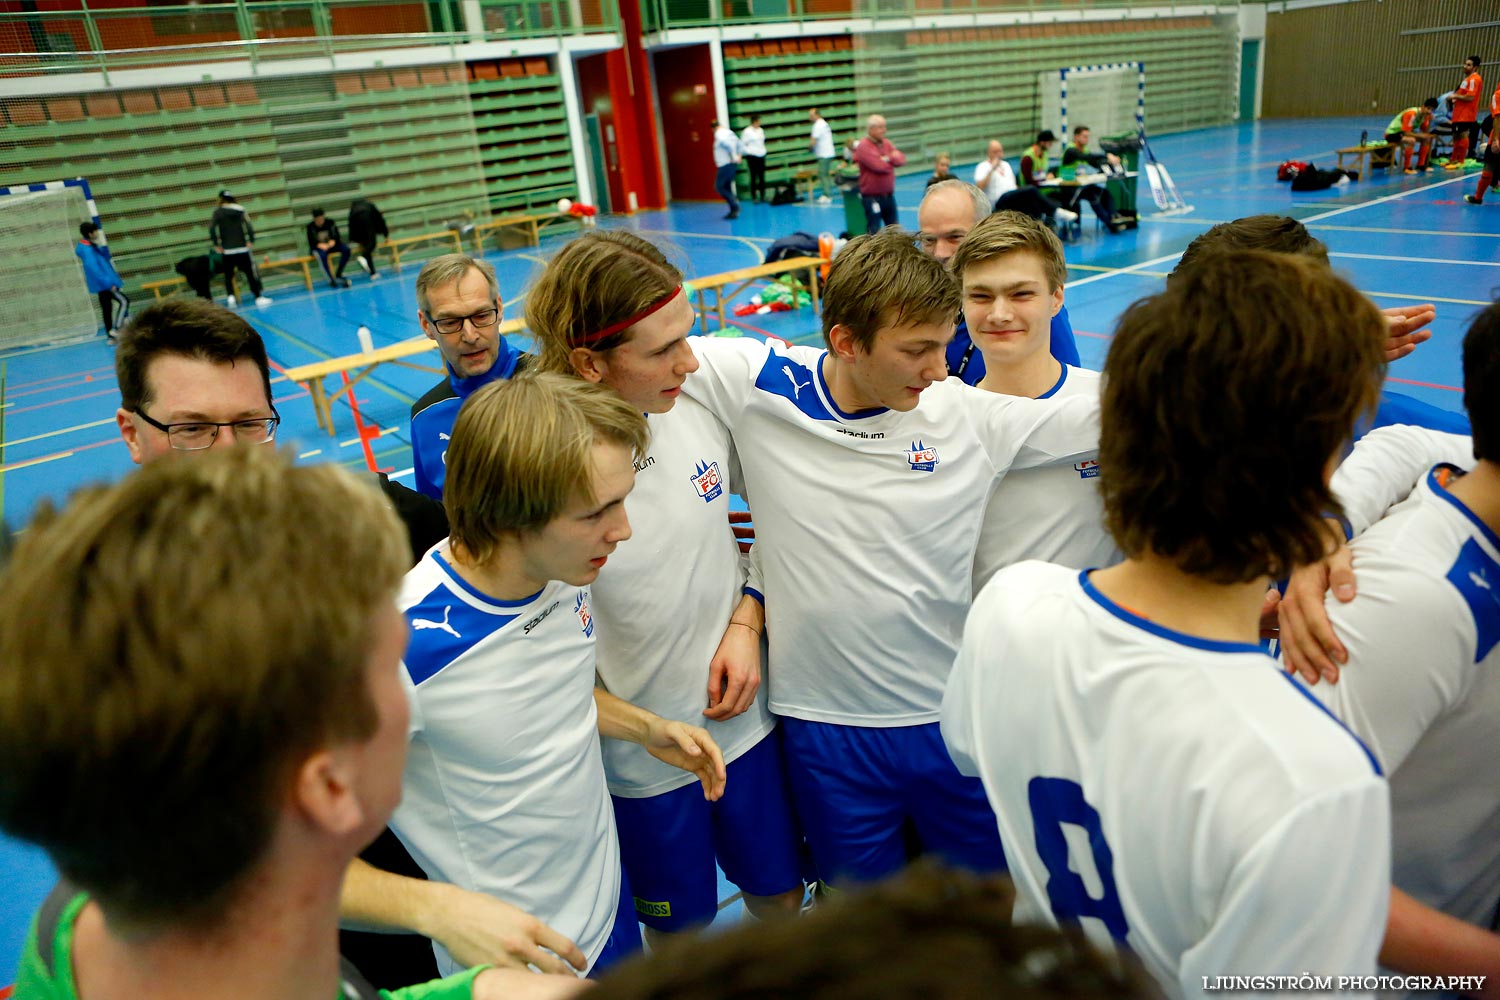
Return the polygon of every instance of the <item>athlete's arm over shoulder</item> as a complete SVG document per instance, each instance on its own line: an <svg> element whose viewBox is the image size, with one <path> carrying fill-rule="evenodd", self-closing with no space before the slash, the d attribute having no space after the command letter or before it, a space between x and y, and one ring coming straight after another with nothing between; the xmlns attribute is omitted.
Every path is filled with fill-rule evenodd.
<svg viewBox="0 0 1500 1000"><path fill-rule="evenodd" d="M1468 470L1474 464L1472 437L1437 431L1409 424L1395 424L1373 429L1358 441L1349 456L1340 464L1331 481L1333 493L1343 507L1352 535L1358 535L1382 517L1391 507L1407 498L1434 465L1446 462Z"/></svg>
<svg viewBox="0 0 1500 1000"><path fill-rule="evenodd" d="M1185 994L1198 995L1220 975L1374 976L1377 971L1377 957L1385 931L1390 892L1390 812L1387 786L1366 763L1367 774L1341 782L1329 782L1324 790L1297 803L1241 854L1211 899L1207 933L1180 958L1179 983ZM1336 844L1338 849L1321 853L1316 868L1290 862L1305 852L1309 844ZM1342 992L1338 995L1370 995L1370 991Z"/></svg>
<svg viewBox="0 0 1500 1000"><path fill-rule="evenodd" d="M1098 452L1100 400L1096 393L1087 393L1041 399L1032 399L971 390L962 397L981 412L983 439L999 473L1011 468L1029 468L1095 458Z"/></svg>
<svg viewBox="0 0 1500 1000"><path fill-rule="evenodd" d="M765 366L772 351L771 344L750 338L725 338L699 336L687 338L699 365L698 371L688 375L683 386L684 392L707 409L732 431L737 417L748 401L758 375Z"/></svg>

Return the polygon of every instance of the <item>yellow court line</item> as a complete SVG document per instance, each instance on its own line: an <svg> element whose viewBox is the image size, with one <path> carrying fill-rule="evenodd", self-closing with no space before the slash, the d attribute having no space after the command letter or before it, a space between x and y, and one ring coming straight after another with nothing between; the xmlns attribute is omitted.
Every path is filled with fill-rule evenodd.
<svg viewBox="0 0 1500 1000"><path fill-rule="evenodd" d="M6 442L6 447L27 443L79 430L88 429L106 425L114 425L117 421L113 417L106 419L72 426L19 439L13 439Z"/></svg>
<svg viewBox="0 0 1500 1000"><path fill-rule="evenodd" d="M1376 297L1384 297L1411 300L1421 302L1460 304L1479 306L1487 306L1492 303L1486 301L1416 295L1401 293L1391 293L1372 291L1366 291L1365 294Z"/></svg>
<svg viewBox="0 0 1500 1000"><path fill-rule="evenodd" d="M42 464L47 462L74 456L75 452L69 451L27 460L22 460L12 464L0 465L0 472L9 472L36 465Z"/></svg>
<svg viewBox="0 0 1500 1000"><path fill-rule="evenodd" d="M301 459L305 459L319 455L322 453L322 449L315 449L305 452L299 453L298 458Z"/></svg>

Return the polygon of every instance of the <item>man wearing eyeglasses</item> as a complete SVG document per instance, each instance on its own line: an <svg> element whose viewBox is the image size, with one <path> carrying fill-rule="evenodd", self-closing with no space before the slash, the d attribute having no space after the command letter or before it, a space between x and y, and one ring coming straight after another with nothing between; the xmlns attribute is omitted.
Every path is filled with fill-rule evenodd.
<svg viewBox="0 0 1500 1000"><path fill-rule="evenodd" d="M415 485L420 492L437 500L442 500L447 447L460 406L474 391L494 380L510 378L524 362L520 351L508 343L499 331L502 303L494 268L489 263L464 254L445 254L426 263L415 282L419 321L425 335L436 343L444 359L447 377L418 400L411 411L411 444L413 452Z"/></svg>
<svg viewBox="0 0 1500 1000"><path fill-rule="evenodd" d="M118 344L115 367L122 400L115 419L133 460L139 465L166 456L241 443L267 443L273 441L281 419L271 401L268 363L263 342L251 326L236 314L200 299L174 298L142 310Z"/></svg>

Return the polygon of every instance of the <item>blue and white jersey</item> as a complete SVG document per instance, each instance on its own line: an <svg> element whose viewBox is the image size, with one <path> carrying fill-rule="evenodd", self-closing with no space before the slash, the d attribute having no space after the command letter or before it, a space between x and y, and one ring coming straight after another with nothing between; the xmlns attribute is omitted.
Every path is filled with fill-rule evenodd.
<svg viewBox="0 0 1500 1000"><path fill-rule="evenodd" d="M942 733L958 769L981 778L996 814L1017 896L1015 922L1080 923L1096 944L1128 947L1171 996L1200 996L1204 977L1278 974L1373 975L1384 932L1390 885L1389 801L1386 785L1370 752L1256 645L1204 640L1161 627L1108 600L1078 571L1029 561L1000 571L975 600L943 704Z"/></svg>
<svg viewBox="0 0 1500 1000"><path fill-rule="evenodd" d="M1473 437L1432 430L1422 426L1398 424L1378 427L1361 438L1336 470L1331 482L1333 492L1343 506L1351 535L1357 535L1382 518L1394 507L1407 499L1435 465L1449 464L1461 469L1471 468L1474 462Z"/></svg>
<svg viewBox="0 0 1500 1000"><path fill-rule="evenodd" d="M999 569L1026 560L1039 560L1078 569L1102 567L1117 563L1122 556L1104 524L1102 499L1098 489L1099 465L1093 458L1039 468L1011 471L992 491L984 517L975 558L973 588L976 594ZM1075 367L1064 367L1056 385L1038 399L1061 398L1077 395L1100 396L1100 373Z"/></svg>
<svg viewBox="0 0 1500 1000"><path fill-rule="evenodd" d="M994 482L1009 469L1095 458L1098 433L1098 400L1084 396L1039 401L982 392L953 379L930 385L913 411L871 410L855 415L839 412L821 372L825 350L702 338L692 341L702 367L683 386L731 429L756 518L756 557L765 580L772 712L814 722L884 727L935 723L971 594L971 574L984 506Z"/></svg>
<svg viewBox="0 0 1500 1000"><path fill-rule="evenodd" d="M605 947L621 897L621 867L613 814L605 783L594 697L594 623L589 590L555 582L519 603L495 601L474 589L451 569L444 541L407 574L398 599L411 630L403 672L411 706L410 747L403 778L403 797L390 825L429 877L494 895L537 917L577 943L592 965ZM444 975L458 968L444 948L434 945Z"/></svg>
<svg viewBox="0 0 1500 1000"><path fill-rule="evenodd" d="M1489 927L1500 895L1500 784L1492 775L1500 747L1500 539L1442 484L1457 471L1445 465L1431 472L1410 502L1353 541L1358 596L1347 605L1330 599L1327 606L1334 629L1350 653L1337 684L1318 683L1312 691L1368 743L1390 776L1393 820L1393 882L1424 903L1468 922Z"/></svg>
<svg viewBox="0 0 1500 1000"><path fill-rule="evenodd" d="M417 491L438 500L442 499L446 468L446 453L456 419L462 405L472 393L493 381L513 377L521 358L521 352L500 336L496 361L488 372L466 378L459 377L446 363L447 379L432 388L413 406L410 421L414 482Z"/></svg>
<svg viewBox="0 0 1500 1000"><path fill-rule="evenodd" d="M724 722L704 718L710 664L742 592L745 577L739 551L728 521L732 456L728 430L714 416L689 397L681 397L669 413L649 414L650 448L638 462L635 485L624 505L634 533L612 556L592 588L598 625L598 673L604 687L617 696L666 718L706 728L720 746L727 764L748 750L774 728L764 682L750 710ZM659 761L638 744L605 739L604 758L611 793L631 798L657 795L697 781L697 776Z"/></svg>

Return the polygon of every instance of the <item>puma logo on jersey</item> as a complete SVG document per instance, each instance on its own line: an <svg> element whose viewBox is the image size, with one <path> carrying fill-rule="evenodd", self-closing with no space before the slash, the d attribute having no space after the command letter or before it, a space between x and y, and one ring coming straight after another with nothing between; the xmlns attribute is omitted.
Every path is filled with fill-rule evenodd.
<svg viewBox="0 0 1500 1000"><path fill-rule="evenodd" d="M438 436L440 441L451 441L451 435L440 431ZM440 460L443 465L446 466L446 448L440 453Z"/></svg>
<svg viewBox="0 0 1500 1000"><path fill-rule="evenodd" d="M1468 575L1470 580L1477 586L1486 590L1492 590L1491 586L1485 578L1479 573L1470 570Z"/></svg>
<svg viewBox="0 0 1500 1000"><path fill-rule="evenodd" d="M708 463L700 460L695 466L695 470L690 479L698 496L703 499L706 503L710 503L721 495L723 491L722 482L718 462Z"/></svg>
<svg viewBox="0 0 1500 1000"><path fill-rule="evenodd" d="M800 399L800 388L806 387L811 384L810 379L808 382L798 383L793 369L788 365L783 365L782 370L786 375L792 386L794 391L794 399Z"/></svg>
<svg viewBox="0 0 1500 1000"><path fill-rule="evenodd" d="M412 618L411 623L413 630L435 629L445 631L457 638L462 639L460 633L449 624L449 616L451 612L451 604L444 608L443 620L439 622Z"/></svg>
<svg viewBox="0 0 1500 1000"><path fill-rule="evenodd" d="M920 471L933 472L939 460L937 450L927 446L922 441L912 442L911 448L904 454L910 466L913 471Z"/></svg>

